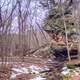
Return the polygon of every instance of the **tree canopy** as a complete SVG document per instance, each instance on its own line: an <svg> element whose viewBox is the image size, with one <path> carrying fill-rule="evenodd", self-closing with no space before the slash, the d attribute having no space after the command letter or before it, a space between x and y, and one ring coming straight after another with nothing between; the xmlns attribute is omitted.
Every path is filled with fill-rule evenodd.
<svg viewBox="0 0 80 80"><path fill-rule="evenodd" d="M74 23L75 21L73 14L73 1L71 0L65 0L63 4L62 2L57 2L54 4L54 2L50 4L54 5L49 8L49 15L48 15L46 19L45 17L44 24L44 28L43 26L44 30L52 30L56 31L60 30L64 32L64 28L63 15L64 14L65 18L65 21L67 26L65 27L67 27L67 31L68 33L72 33L76 32L76 28L74 27L76 27ZM52 0L51 0L49 1L54 1ZM62 9L63 7L63 11ZM63 13L63 12L64 12L64 13Z"/></svg>

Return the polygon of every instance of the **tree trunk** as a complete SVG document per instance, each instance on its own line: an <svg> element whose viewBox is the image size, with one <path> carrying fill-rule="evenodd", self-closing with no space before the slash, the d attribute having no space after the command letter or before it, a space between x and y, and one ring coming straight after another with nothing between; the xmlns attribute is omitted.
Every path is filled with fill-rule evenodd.
<svg viewBox="0 0 80 80"><path fill-rule="evenodd" d="M67 26L65 20L64 9L64 5L61 4L62 11L63 19L63 23L65 30L65 35L66 41L66 45L68 56L68 60L71 61L70 52L68 42L68 35Z"/></svg>

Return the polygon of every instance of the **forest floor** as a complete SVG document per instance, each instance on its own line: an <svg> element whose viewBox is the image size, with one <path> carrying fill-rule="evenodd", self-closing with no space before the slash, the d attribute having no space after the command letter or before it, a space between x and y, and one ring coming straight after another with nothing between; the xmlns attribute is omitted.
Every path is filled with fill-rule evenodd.
<svg viewBox="0 0 80 80"><path fill-rule="evenodd" d="M48 60L38 58L28 57L25 59L25 62L6 62L6 65L4 62L2 67L2 64L0 67L0 80L45 80L47 79L43 77L41 77L45 75L40 73L46 71L48 71L49 70L47 66L46 65L46 64Z"/></svg>
<svg viewBox="0 0 80 80"><path fill-rule="evenodd" d="M57 62L53 61L54 62L52 65L48 65L48 62L53 62L49 59L35 58L31 57L27 57L23 60L26 60L23 62L19 61L21 62L16 61L18 62L13 62L9 61L11 62L6 62L6 65L4 62L2 67L2 64L0 67L0 80L59 80L61 79L57 78L59 76L57 76L53 73L51 72L55 72L53 71L50 71L50 67L51 69L54 65L54 63L55 63ZM80 80L80 74L79 70L77 74L74 70L75 74L76 75L73 75L68 79L65 80ZM58 65L58 62L57 65L55 64L56 66L55 67L59 66ZM54 69L53 70L57 71L56 68ZM17 60L17 58L14 59ZM46 76L47 75L49 76Z"/></svg>

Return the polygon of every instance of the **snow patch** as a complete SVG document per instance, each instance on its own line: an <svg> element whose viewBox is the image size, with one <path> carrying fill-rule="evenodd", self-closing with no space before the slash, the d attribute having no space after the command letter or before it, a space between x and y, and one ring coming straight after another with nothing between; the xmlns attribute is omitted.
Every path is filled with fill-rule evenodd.
<svg viewBox="0 0 80 80"><path fill-rule="evenodd" d="M47 80L47 79L40 76L38 76L32 79L30 80Z"/></svg>
<svg viewBox="0 0 80 80"><path fill-rule="evenodd" d="M47 66L46 66L43 68L36 66L32 65L29 67L19 67L21 66L12 68L12 74L10 79L13 80L17 77L16 76L24 73L28 74L29 73L35 73L36 75L40 75L38 74L42 71L49 70ZM33 80L45 80L47 79L40 77L42 76L38 76L32 79Z"/></svg>

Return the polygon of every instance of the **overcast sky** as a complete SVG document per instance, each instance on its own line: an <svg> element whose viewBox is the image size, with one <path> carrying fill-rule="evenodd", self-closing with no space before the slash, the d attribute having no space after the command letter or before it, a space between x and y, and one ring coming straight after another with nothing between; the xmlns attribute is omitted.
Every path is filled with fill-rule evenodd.
<svg viewBox="0 0 80 80"><path fill-rule="evenodd" d="M29 14L27 18L26 23L27 24L26 26L28 25L29 26L30 24L35 27L34 28L37 28L38 29L38 26L36 25L36 22L40 25L42 25L42 23L44 20L47 14L48 15L48 12L49 12L47 8L43 8L43 6L40 4L40 1L44 2L45 0L31 0L28 12L29 12ZM8 14L10 14L11 11L11 8L12 8L12 2L14 6L16 4L16 0L0 0L1 1L1 7L2 7L3 14L2 14L4 18L4 13L6 15L7 18ZM17 9L14 11L14 14L15 14L14 18L13 19L12 25L13 27L12 27L12 31L14 31L14 32L17 31L18 28L18 13L17 13ZM28 1L28 0L21 0L22 2L21 2L22 7L21 8L22 9L22 12L25 12L26 9L26 1ZM8 8L8 11L7 12L8 14L6 14L6 9ZM59 0L55 0L55 2L58 2ZM64 2L64 0L61 1ZM28 3L27 3L28 4ZM3 6L3 7L2 6ZM28 28L29 28L29 27Z"/></svg>
<svg viewBox="0 0 80 80"><path fill-rule="evenodd" d="M48 9L47 8L44 9L43 6L40 4L40 2L39 2L40 0L31 0L31 2L30 2L29 10L28 10L29 11L29 16L27 17L27 21L26 22L28 26L31 24L32 26L34 26L34 28L37 28L38 29L37 25L36 24L36 22L39 23L40 26L42 24L42 22L48 13ZM12 2L14 6L16 3L15 0L0 0L1 1L1 7L2 7L2 15L3 15L3 19L5 16L8 17L11 12L12 9ZM16 14L13 19L12 26L14 26L12 27L12 31L14 31L14 32L17 31L18 28L18 14L17 14L17 11L14 12ZM27 9L25 7L26 7L26 2L25 2L26 0L22 0L21 5L23 6L21 8L23 13ZM7 14L6 14L6 10L7 10ZM4 16L4 15L6 15ZM29 27L28 28L29 28Z"/></svg>

